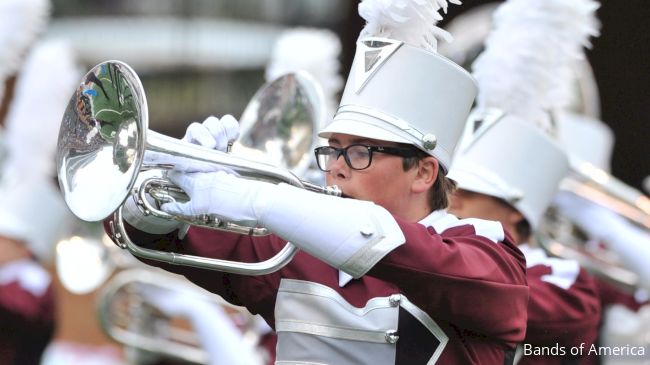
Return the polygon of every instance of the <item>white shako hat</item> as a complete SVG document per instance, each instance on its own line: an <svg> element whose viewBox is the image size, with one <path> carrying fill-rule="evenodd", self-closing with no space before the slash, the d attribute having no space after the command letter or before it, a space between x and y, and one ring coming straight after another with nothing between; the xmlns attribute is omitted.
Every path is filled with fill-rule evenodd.
<svg viewBox="0 0 650 365"><path fill-rule="evenodd" d="M571 111L560 111L555 114L558 130L558 138L569 153L572 165L586 162L608 173L611 171L611 159L615 138L612 129L602 121L588 116L579 114Z"/></svg>
<svg viewBox="0 0 650 365"><path fill-rule="evenodd" d="M342 47L339 37L332 30L321 28L298 27L283 31L276 40L272 51L270 60L265 71L265 78L268 83L285 74L300 71L304 71L311 75L322 88L325 99L326 114L328 118L332 117L338 104L338 96L343 85L343 79L340 73L340 63L339 59ZM318 126L319 130L324 126Z"/></svg>
<svg viewBox="0 0 650 365"><path fill-rule="evenodd" d="M549 112L563 108L572 92L566 79L572 77L573 62L584 56L583 47L589 45L589 36L598 34L595 12L599 5L594 0L507 0L495 13L495 28L487 40L485 50L473 64L473 74L479 85L477 105L469 119L448 176L457 182L459 188L503 199L524 215L531 227L536 228L554 196L561 180L569 171L568 154L556 139L556 130Z"/></svg>
<svg viewBox="0 0 650 365"><path fill-rule="evenodd" d="M477 92L477 86L471 75L458 65L436 53L437 36L450 40L449 34L434 25L441 18L437 10L446 10L446 1L403 1L399 4L383 1L364 0L359 6L360 15L368 21L360 36L351 70L347 80L339 107L332 122L318 134L323 138L329 138L334 132L394 142L411 144L437 158L446 172L453 152Z"/></svg>
<svg viewBox="0 0 650 365"><path fill-rule="evenodd" d="M502 199L517 209L527 220L532 227L536 227L556 192L560 181L568 173L569 161L566 153L559 143L531 123L511 114L505 114L497 109L472 114L455 155L448 177L456 181L460 189L476 192Z"/></svg>

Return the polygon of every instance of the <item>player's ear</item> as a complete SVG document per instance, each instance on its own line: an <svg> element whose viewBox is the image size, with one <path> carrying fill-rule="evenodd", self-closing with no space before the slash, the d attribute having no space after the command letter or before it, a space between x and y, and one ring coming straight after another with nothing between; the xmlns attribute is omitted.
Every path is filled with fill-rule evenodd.
<svg viewBox="0 0 650 365"><path fill-rule="evenodd" d="M412 187L413 192L420 193L428 191L432 187L438 177L439 163L434 157L428 156L419 161L416 166L416 172Z"/></svg>

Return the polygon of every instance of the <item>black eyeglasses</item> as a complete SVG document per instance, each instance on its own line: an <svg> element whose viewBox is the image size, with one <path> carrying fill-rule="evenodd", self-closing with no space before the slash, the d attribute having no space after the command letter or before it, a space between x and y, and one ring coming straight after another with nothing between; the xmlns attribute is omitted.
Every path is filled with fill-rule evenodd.
<svg viewBox="0 0 650 365"><path fill-rule="evenodd" d="M373 152L383 153L407 158L420 155L419 151L415 148L405 147L371 146L360 144L353 144L343 148L339 148L328 146L319 147L314 149L318 166L321 170L327 172L331 170L331 166L342 155L346 163L351 169L358 170L362 170L367 168L371 165Z"/></svg>

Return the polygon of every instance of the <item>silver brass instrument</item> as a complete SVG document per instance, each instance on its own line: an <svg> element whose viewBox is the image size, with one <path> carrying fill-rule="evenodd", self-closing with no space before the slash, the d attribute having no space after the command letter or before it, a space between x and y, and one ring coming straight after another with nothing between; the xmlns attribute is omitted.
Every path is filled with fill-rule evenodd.
<svg viewBox="0 0 650 365"><path fill-rule="evenodd" d="M289 170L295 175L302 178L315 160L313 150L318 143L318 134L319 123L323 124L327 117L325 106L325 97L320 86L316 87L317 81L305 71L298 71L293 73L305 87L296 88L294 82L278 82L281 78L260 88L252 98L239 119L240 133L239 139L233 143L232 150L234 154L242 154L250 158L258 158L269 163ZM306 97L298 94L308 92L307 99L313 100L309 108L301 106L300 100ZM281 106L291 105L296 106L289 108Z"/></svg>
<svg viewBox="0 0 650 365"><path fill-rule="evenodd" d="M576 158L570 158L571 174L561 182L560 189L570 191L577 195L594 202L613 211L626 218L637 225L645 229L650 229L650 198L638 190L633 188L601 169L588 162L580 160Z"/></svg>
<svg viewBox="0 0 650 365"><path fill-rule="evenodd" d="M128 269L118 273L104 285L98 294L96 311L102 329L108 337L122 345L127 349L197 364L210 364L209 354L200 346L196 332L190 329L178 318L170 318L158 309L156 303L151 303L143 293L148 289L161 290L173 295L191 296L199 300L223 309L233 321L242 331L242 339L252 350L259 341L259 335L256 329L255 317L244 308L232 305L219 297L190 284L183 278L178 278L166 272L153 271L149 269Z"/></svg>
<svg viewBox="0 0 650 365"><path fill-rule="evenodd" d="M639 277L635 272L626 268L616 253L602 248L590 249L584 243L589 241L588 234L553 206L546 213L537 241L545 250L555 256L574 259L589 271L598 276L629 291L633 291L638 287ZM587 162L573 157L570 161L570 174L562 180L559 189L581 197L588 201L599 205L625 218L630 222L644 230L650 229L650 199L641 192L627 185L601 169Z"/></svg>
<svg viewBox="0 0 650 365"><path fill-rule="evenodd" d="M99 221L113 214L110 224L113 237L120 247L139 257L183 265L249 275L260 275L275 271L288 263L298 250L290 242L274 257L260 263L244 263L179 254L142 248L134 244L126 232L122 217L122 205L130 195L142 206L143 213L166 219L174 219L191 224L248 235L264 235L269 233L264 228L224 221L216 217L204 216L190 218L174 216L160 210L148 202L146 195L153 197L159 203L188 198L180 189L164 178L164 171L173 168L174 161L184 161L189 163L230 169L244 178L261 180L273 183L285 183L320 193L339 196L341 191L335 187L322 187L303 181L287 170L273 165L195 145L148 130L148 110L144 89L136 73L125 63L118 61L106 61L94 67L87 73L71 98L61 123L57 152L57 165L59 184L67 205L76 216L85 221ZM303 73L285 75L269 83L248 106L275 103L277 108L267 108L278 112L286 135L304 123L319 125L321 116L322 96L315 81ZM159 164L149 166L144 163L145 152L161 155L173 164ZM162 176L144 180L139 187L135 184L140 172L151 169L162 171ZM280 97L288 93L292 98Z"/></svg>

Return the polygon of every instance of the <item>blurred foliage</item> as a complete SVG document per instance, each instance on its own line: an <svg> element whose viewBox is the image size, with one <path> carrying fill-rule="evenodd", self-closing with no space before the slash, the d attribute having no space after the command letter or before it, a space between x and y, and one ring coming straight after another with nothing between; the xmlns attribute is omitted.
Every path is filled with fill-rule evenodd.
<svg viewBox="0 0 650 365"><path fill-rule="evenodd" d="M150 128L164 134L180 138L188 124L194 121L201 121L210 115L221 116L225 114L231 114L238 119L251 97L264 82L263 72L259 70L220 71L204 72L192 70L177 70L172 72L146 75L142 76L142 82L146 92L150 113Z"/></svg>

